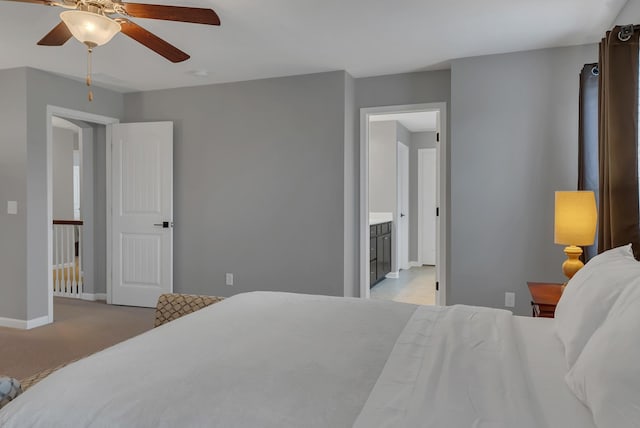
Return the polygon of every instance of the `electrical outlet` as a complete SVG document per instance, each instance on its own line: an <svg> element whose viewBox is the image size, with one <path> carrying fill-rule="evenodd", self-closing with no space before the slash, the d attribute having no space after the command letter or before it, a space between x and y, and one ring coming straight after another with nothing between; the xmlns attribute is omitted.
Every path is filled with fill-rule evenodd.
<svg viewBox="0 0 640 428"><path fill-rule="evenodd" d="M233 273L226 273L226 285L232 286L234 283L234 277Z"/></svg>
<svg viewBox="0 0 640 428"><path fill-rule="evenodd" d="M506 292L505 295L505 307L515 307L515 293L511 292Z"/></svg>

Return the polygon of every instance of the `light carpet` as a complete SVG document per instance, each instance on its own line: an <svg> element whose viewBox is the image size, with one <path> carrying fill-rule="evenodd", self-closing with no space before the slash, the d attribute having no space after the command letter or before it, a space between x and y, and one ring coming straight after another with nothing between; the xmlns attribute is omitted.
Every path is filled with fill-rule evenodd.
<svg viewBox="0 0 640 428"><path fill-rule="evenodd" d="M54 298L54 323L30 330L21 330L0 327L0 374L12 376L19 379L93 353L135 336L152 328L154 323L155 309L108 305L102 302L91 302L74 299Z"/></svg>

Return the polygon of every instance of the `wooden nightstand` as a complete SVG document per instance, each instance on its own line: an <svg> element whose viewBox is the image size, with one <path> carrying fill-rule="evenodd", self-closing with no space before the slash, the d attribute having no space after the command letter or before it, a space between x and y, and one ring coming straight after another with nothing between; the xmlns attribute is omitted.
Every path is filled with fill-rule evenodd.
<svg viewBox="0 0 640 428"><path fill-rule="evenodd" d="M540 317L553 318L557 304L562 294L562 283L553 283L527 282L532 298L532 311L534 317Z"/></svg>

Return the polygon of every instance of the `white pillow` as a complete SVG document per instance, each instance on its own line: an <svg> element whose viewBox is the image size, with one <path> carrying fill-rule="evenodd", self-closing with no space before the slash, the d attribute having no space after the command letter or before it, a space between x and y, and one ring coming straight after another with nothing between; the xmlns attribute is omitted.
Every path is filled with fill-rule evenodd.
<svg viewBox="0 0 640 428"><path fill-rule="evenodd" d="M603 322L618 297L627 284L640 275L640 263L635 260L630 244L625 246L606 251L590 260L568 283L558 303L555 313L555 321L556 333L564 345L567 367L571 368L582 350L592 335Z"/></svg>
<svg viewBox="0 0 640 428"><path fill-rule="evenodd" d="M592 258L587 264L592 267L609 262L627 258L635 259L633 251L632 245L630 242L629 244L611 249L610 249L599 254Z"/></svg>
<svg viewBox="0 0 640 428"><path fill-rule="evenodd" d="M596 425L600 428L627 428L640 427L640 278L623 290L603 325L593 335L565 379L569 387L574 393L591 411Z"/></svg>

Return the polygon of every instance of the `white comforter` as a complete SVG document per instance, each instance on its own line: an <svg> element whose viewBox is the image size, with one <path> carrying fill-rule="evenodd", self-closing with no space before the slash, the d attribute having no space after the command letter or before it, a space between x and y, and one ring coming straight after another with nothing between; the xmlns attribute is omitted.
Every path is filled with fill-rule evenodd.
<svg viewBox="0 0 640 428"><path fill-rule="evenodd" d="M346 427L516 427L543 426L535 399L530 395L511 327L510 312L470 307L432 308L386 302L262 292L236 296L108 349L54 373L0 411L1 428L48 427Z"/></svg>
<svg viewBox="0 0 640 428"><path fill-rule="evenodd" d="M418 307L397 341L386 365L355 424L354 428L381 427L418 427L529 428L542 428L546 426L535 396L530 392L527 368L523 366L514 332L513 315L507 311L458 305L447 308Z"/></svg>

